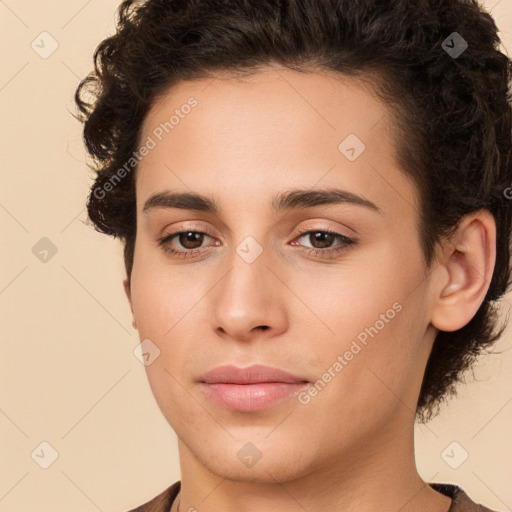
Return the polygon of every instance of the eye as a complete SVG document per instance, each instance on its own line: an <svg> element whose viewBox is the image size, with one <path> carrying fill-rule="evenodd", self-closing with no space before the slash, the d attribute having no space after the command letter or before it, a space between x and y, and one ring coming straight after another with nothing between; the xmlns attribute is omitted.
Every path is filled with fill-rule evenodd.
<svg viewBox="0 0 512 512"><path fill-rule="evenodd" d="M184 231L179 231L168 234L159 239L158 242L165 252L181 258L185 258L190 257L201 251L201 246L205 237L210 238L208 234L203 232L191 230ZM174 238L176 238L178 242L184 250L176 249L171 243ZM216 246L220 244L220 242L216 242Z"/></svg>
<svg viewBox="0 0 512 512"><path fill-rule="evenodd" d="M333 257L342 251L356 244L356 240L352 239L341 233L325 230L318 229L314 230L309 229L308 231L302 231L299 237L294 240L298 240L305 238L313 245L309 247L298 244L294 241L290 244L294 246L300 246L303 251L316 256L325 257ZM214 238L207 233L190 229L170 233L158 239L158 242L165 252L175 257L185 259L204 251L203 243L205 238ZM180 247L173 246L174 238ZM215 245L220 245L220 241L216 240ZM338 244L332 245L337 240Z"/></svg>
<svg viewBox="0 0 512 512"><path fill-rule="evenodd" d="M315 230L303 231L297 240L304 238L313 245L309 247L303 245L303 250L309 253L323 257L330 257L335 255L353 245L357 242L354 239L350 238L343 234L336 232L321 229ZM340 241L337 245L331 246L336 240ZM291 245L297 245L293 241Z"/></svg>

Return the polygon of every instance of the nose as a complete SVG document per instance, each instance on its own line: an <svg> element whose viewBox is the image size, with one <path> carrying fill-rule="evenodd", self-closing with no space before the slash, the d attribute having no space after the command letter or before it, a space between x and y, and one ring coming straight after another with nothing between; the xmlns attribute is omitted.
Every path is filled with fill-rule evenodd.
<svg viewBox="0 0 512 512"><path fill-rule="evenodd" d="M269 261L264 250L256 260L249 262L235 254L231 261L232 265L230 269L214 289L211 295L212 315L212 327L221 337L238 341L249 341L256 337L260 338L264 332L266 337L273 337L285 331L287 327L288 317L286 305L286 289L269 266Z"/></svg>

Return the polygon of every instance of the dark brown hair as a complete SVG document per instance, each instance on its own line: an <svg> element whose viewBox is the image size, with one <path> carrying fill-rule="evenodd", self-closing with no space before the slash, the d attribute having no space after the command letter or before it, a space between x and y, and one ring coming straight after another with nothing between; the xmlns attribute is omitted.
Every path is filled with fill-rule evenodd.
<svg viewBox="0 0 512 512"><path fill-rule="evenodd" d="M425 422L438 412L441 401L455 392L455 385L479 355L501 337L505 324L497 331L498 301L510 284L509 254L511 230L511 205L506 192L512 183L511 154L511 98L509 89L511 62L499 49L500 42L493 18L473 0L151 0L144 1L126 0L119 7L116 33L99 43L94 55L94 70L78 86L75 96L79 120L83 122L85 146L94 159L95 180L87 200L88 215L97 230L122 239L127 277L131 276L136 235L135 170L128 172L126 164L138 149L142 123L156 97L180 81L226 73L242 76L274 63L300 71L332 71L370 81L378 95L387 103L395 119L397 160L403 172L416 182L421 198L419 233L427 270L432 265L436 244L451 234L465 214L484 208L493 214L497 228L497 261L486 297L472 320L457 332L438 332L426 369L417 407L418 417Z"/></svg>

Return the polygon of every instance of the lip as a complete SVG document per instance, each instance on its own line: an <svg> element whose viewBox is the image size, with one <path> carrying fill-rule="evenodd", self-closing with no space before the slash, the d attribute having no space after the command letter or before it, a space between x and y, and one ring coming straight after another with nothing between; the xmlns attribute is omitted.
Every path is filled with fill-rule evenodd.
<svg viewBox="0 0 512 512"><path fill-rule="evenodd" d="M294 383L303 382L307 382L307 379L292 374L286 371L277 368L256 364L241 369L233 365L225 365L219 366L209 371L199 379L200 381L208 384L219 383L242 384L249 384L269 382Z"/></svg>
<svg viewBox="0 0 512 512"><path fill-rule="evenodd" d="M305 378L295 375L280 369L256 364L242 369L232 365L224 365L215 368L204 375L200 380L200 386L207 396L219 405L232 410L248 412L262 410L284 400L288 399L309 383Z"/></svg>

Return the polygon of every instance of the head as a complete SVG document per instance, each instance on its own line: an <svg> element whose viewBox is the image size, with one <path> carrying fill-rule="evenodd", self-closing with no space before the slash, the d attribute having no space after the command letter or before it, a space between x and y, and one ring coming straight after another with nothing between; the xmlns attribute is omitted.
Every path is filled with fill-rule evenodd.
<svg viewBox="0 0 512 512"><path fill-rule="evenodd" d="M367 438L399 418L429 420L479 355L493 344L504 331L497 318L497 302L509 286L510 207L511 151L510 61L500 50L494 20L471 0L431 0L382 2L332 0L234 1L188 0L139 2L127 0L120 7L117 33L101 42L95 53L95 71L82 81L76 93L87 148L95 160L95 178L88 200L88 213L97 230L120 238L123 244L127 294L141 339L151 339L162 355L146 369L159 406L179 436L200 459L208 438L219 446L255 438L257 445L290 459L304 434L312 440L301 456L305 464L314 465L314 454L333 449L326 438L340 445ZM295 421L283 424L267 439L268 427L277 425L280 408L270 408L255 418L216 409L224 430L206 413L197 381L202 373L224 362L243 366L254 361L283 368L317 383L318 394L298 394L298 402L286 404ZM456 31L469 45L458 57L448 50L460 43ZM222 447L213 453L221 460Z"/></svg>

